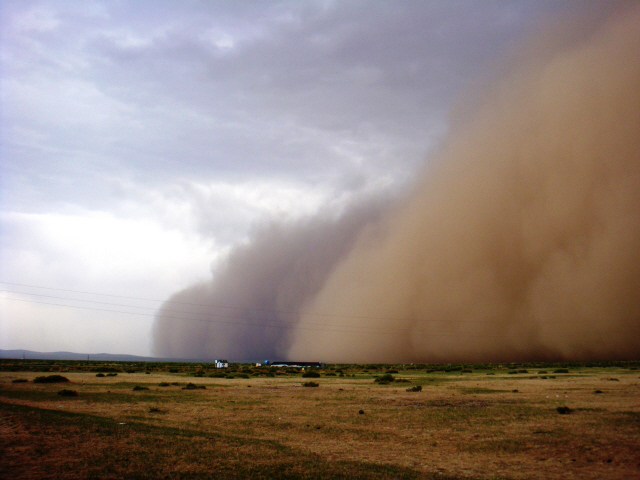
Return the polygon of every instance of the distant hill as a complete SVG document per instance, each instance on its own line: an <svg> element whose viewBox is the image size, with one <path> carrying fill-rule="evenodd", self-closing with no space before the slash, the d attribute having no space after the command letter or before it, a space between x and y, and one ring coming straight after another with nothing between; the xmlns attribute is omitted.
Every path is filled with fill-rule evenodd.
<svg viewBox="0 0 640 480"><path fill-rule="evenodd" d="M213 361L213 359L188 359L148 357L123 354L93 353L55 352L38 352L27 350L4 350L0 349L0 359L27 359L50 360L80 360L103 361L126 362L201 362L208 363Z"/></svg>

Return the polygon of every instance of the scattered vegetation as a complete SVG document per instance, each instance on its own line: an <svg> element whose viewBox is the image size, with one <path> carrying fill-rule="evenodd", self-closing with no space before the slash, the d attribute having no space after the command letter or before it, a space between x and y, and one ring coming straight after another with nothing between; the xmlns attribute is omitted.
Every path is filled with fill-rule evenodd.
<svg viewBox="0 0 640 480"><path fill-rule="evenodd" d="M559 414L568 414L572 413L572 409L566 406L560 406L556 408L556 409Z"/></svg>
<svg viewBox="0 0 640 480"><path fill-rule="evenodd" d="M303 378L318 378L321 376L320 373L314 370L309 370L305 372L302 375Z"/></svg>
<svg viewBox="0 0 640 480"><path fill-rule="evenodd" d="M136 386L133 387L133 391L138 391L149 390L149 388L148 387L136 385Z"/></svg>
<svg viewBox="0 0 640 480"><path fill-rule="evenodd" d="M319 384L313 381L309 381L302 384L303 387L319 387Z"/></svg>
<svg viewBox="0 0 640 480"><path fill-rule="evenodd" d="M26 379L16 379L12 380L12 383L26 383L29 381Z"/></svg>
<svg viewBox="0 0 640 480"><path fill-rule="evenodd" d="M418 385L406 389L407 392L421 392L422 390L422 386Z"/></svg>

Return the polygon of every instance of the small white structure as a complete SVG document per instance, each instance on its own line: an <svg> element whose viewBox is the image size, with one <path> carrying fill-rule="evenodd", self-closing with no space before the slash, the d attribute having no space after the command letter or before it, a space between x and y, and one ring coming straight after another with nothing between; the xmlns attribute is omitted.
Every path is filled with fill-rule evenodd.
<svg viewBox="0 0 640 480"><path fill-rule="evenodd" d="M263 365L260 363L256 363L255 365L256 367L260 367Z"/></svg>
<svg viewBox="0 0 640 480"><path fill-rule="evenodd" d="M219 360L215 359L213 363L214 363L216 368L227 368L228 366L228 360Z"/></svg>

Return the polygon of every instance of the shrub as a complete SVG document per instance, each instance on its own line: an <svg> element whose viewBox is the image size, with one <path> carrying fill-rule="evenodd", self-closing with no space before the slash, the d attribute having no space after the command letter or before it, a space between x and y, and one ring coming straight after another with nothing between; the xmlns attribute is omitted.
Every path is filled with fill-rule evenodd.
<svg viewBox="0 0 640 480"><path fill-rule="evenodd" d="M310 381L302 384L303 387L319 387L319 384L315 382L311 381Z"/></svg>
<svg viewBox="0 0 640 480"><path fill-rule="evenodd" d="M206 389L206 386L202 385L196 385L192 383L188 383L185 387L181 388L184 390Z"/></svg>
<svg viewBox="0 0 640 480"><path fill-rule="evenodd" d="M251 377L248 374L244 373L239 373L241 374L237 374L238 379L239 378L248 379Z"/></svg>
<svg viewBox="0 0 640 480"><path fill-rule="evenodd" d="M137 385L133 387L133 391L137 391L148 390L150 389L148 387L140 386Z"/></svg>
<svg viewBox="0 0 640 480"><path fill-rule="evenodd" d="M176 368L171 368L167 371L169 371L169 373L179 373L179 370Z"/></svg>
<svg viewBox="0 0 640 480"><path fill-rule="evenodd" d="M109 377L114 377L118 375L117 373L107 373L106 376Z"/></svg>
<svg viewBox="0 0 640 480"><path fill-rule="evenodd" d="M388 369L386 373L391 374L397 374L399 373L398 370L390 369L389 371Z"/></svg>
<svg viewBox="0 0 640 480"><path fill-rule="evenodd" d="M462 368L461 373L473 373L473 370L471 369L463 369Z"/></svg>
<svg viewBox="0 0 640 480"><path fill-rule="evenodd" d="M572 411L569 407L565 406L560 406L556 409L559 414L570 414Z"/></svg>
<svg viewBox="0 0 640 480"><path fill-rule="evenodd" d="M59 375L51 375L47 376L43 376L37 377L32 381L35 383L60 383L69 382L69 381L66 377Z"/></svg>
<svg viewBox="0 0 640 480"><path fill-rule="evenodd" d="M304 372L302 375L303 378L318 378L321 376L320 373L317 372L313 370L311 370Z"/></svg>
<svg viewBox="0 0 640 480"><path fill-rule="evenodd" d="M524 374L528 373L528 370L524 369L520 369L522 370L518 370L518 373L524 373Z"/></svg>
<svg viewBox="0 0 640 480"><path fill-rule="evenodd" d="M545 374L549 373L545 370L540 370L542 371L538 371L538 374Z"/></svg>
<svg viewBox="0 0 640 480"><path fill-rule="evenodd" d="M409 388L406 389L407 392L418 392L422 391L422 386L418 385L419 386L416 386Z"/></svg>
<svg viewBox="0 0 640 480"><path fill-rule="evenodd" d="M600 390L595 390L594 394L595 393L596 394L600 394L604 393Z"/></svg>
<svg viewBox="0 0 640 480"><path fill-rule="evenodd" d="M325 376L337 376L337 374L333 372L329 372L325 373Z"/></svg>
<svg viewBox="0 0 640 480"><path fill-rule="evenodd" d="M160 385L158 386L162 387L166 387L170 385L168 382L162 382L158 384Z"/></svg>
<svg viewBox="0 0 640 480"><path fill-rule="evenodd" d="M97 373L96 376L97 377L105 377L105 374L101 373Z"/></svg>
<svg viewBox="0 0 640 480"><path fill-rule="evenodd" d="M561 369L557 369L552 373L569 373L569 370L565 368L559 368Z"/></svg>
<svg viewBox="0 0 640 480"><path fill-rule="evenodd" d="M513 371L509 371L508 374L517 374L518 372L514 370Z"/></svg>
<svg viewBox="0 0 640 480"><path fill-rule="evenodd" d="M149 409L149 413L158 413L163 412L157 407L150 407Z"/></svg>
<svg viewBox="0 0 640 480"><path fill-rule="evenodd" d="M13 382L11 383L25 383L29 381L26 379L15 379L11 381Z"/></svg>
<svg viewBox="0 0 640 480"><path fill-rule="evenodd" d="M73 397L77 397L78 396L78 392L74 390L64 389L57 392L57 394L61 396Z"/></svg>
<svg viewBox="0 0 640 480"><path fill-rule="evenodd" d="M374 380L375 383L383 384L387 384L395 381L395 379L392 374L387 373L375 379Z"/></svg>

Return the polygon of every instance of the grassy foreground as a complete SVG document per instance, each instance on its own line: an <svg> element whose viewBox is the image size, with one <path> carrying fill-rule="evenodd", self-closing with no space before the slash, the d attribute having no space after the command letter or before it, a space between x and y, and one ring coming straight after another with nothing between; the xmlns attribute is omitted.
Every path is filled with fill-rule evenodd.
<svg viewBox="0 0 640 480"><path fill-rule="evenodd" d="M296 369L257 368L249 365L235 365L223 372L205 364L160 364L148 365L4 360L0 362L0 479L70 478L187 479L224 478L347 478L351 479L414 478L540 478L640 478L640 371L635 363L579 365L519 364L504 365L428 366L329 365L312 377Z"/></svg>

